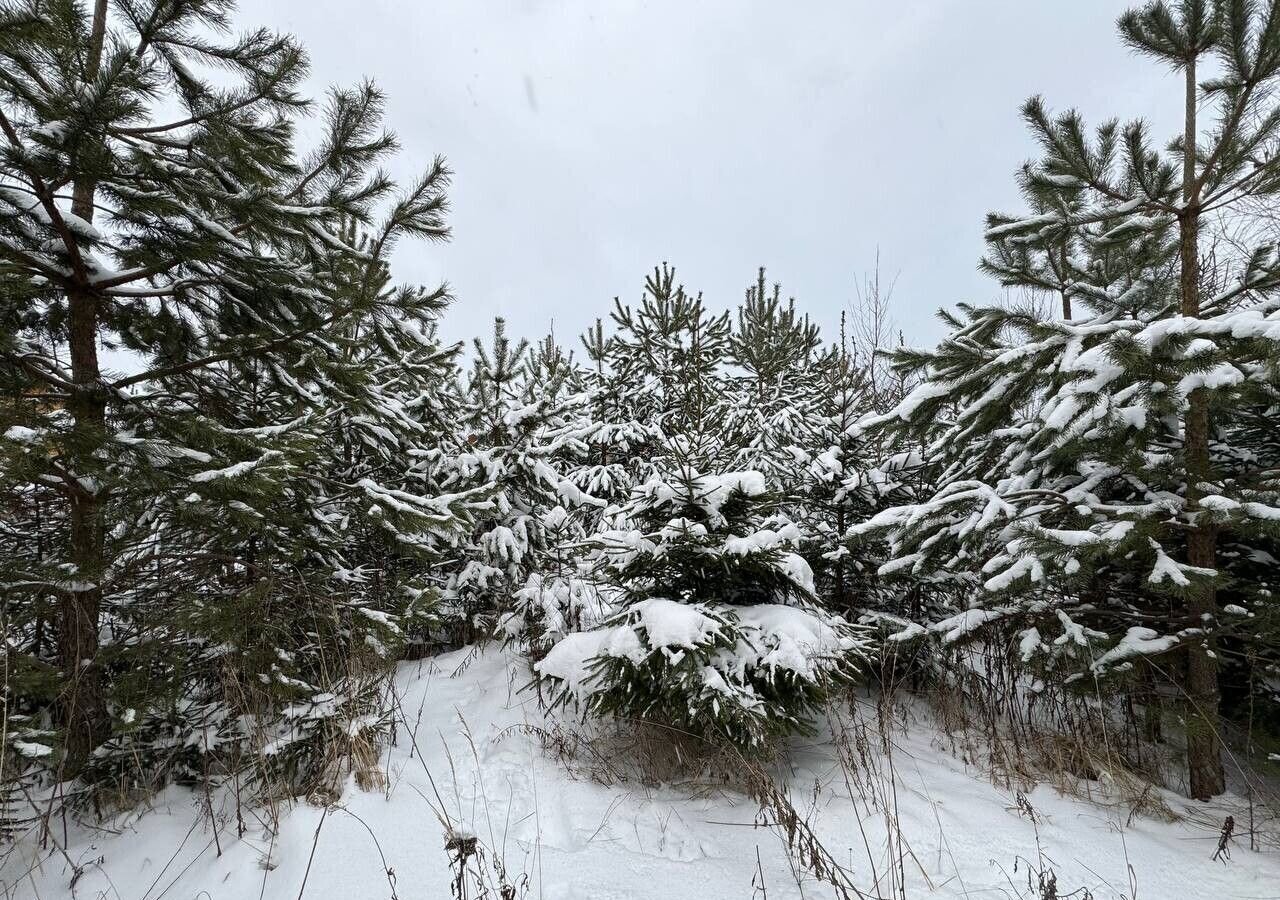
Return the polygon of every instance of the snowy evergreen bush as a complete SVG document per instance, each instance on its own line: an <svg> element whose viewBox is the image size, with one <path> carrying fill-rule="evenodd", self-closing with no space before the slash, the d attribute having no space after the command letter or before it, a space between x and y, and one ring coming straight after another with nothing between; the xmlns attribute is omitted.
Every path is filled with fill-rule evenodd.
<svg viewBox="0 0 1280 900"><path fill-rule="evenodd" d="M771 513L777 501L767 492L763 475L752 471L702 475L686 461L638 486L623 512L626 526L603 532L597 538L601 567L596 575L617 593L620 609L598 628L565 636L534 668L556 704L578 703L587 713L649 722L711 740L726 740L754 749L771 736L808 730L808 719L841 686L851 679L866 647L858 631L814 602L812 572L795 550L801 536L795 525Z"/></svg>
<svg viewBox="0 0 1280 900"><path fill-rule="evenodd" d="M462 390L468 413L460 418L458 441L438 458L437 475L444 489L490 490L493 500L485 515L478 516L468 537L455 548L444 595L443 614L464 641L491 634L496 626L511 636L512 621L503 616L527 602L520 595L532 578L563 573L568 565L563 547L585 536L585 521L606 503L583 489L570 475L589 456L589 440L595 429L588 411L589 395L580 387L581 372L551 338L531 346L525 341L512 342L505 333L505 323L499 318L489 347L476 340L472 371Z"/></svg>

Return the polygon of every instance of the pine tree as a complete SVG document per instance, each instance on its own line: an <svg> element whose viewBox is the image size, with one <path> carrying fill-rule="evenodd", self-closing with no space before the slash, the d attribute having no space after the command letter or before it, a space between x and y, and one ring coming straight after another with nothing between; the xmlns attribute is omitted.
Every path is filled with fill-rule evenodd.
<svg viewBox="0 0 1280 900"><path fill-rule="evenodd" d="M849 335L845 319L842 315L839 340L826 348L806 374L805 382L810 393L809 412L803 422L793 465L796 518L806 534L805 553L816 573L820 592L831 608L845 615L896 615L902 591L886 589L876 571L887 560L882 541L846 542L847 529L889 506L909 501L916 493L921 460L914 448L893 452L875 436L860 432L856 425L868 411L892 405L893 396L877 386L870 361L879 348L858 346Z"/></svg>
<svg viewBox="0 0 1280 900"><path fill-rule="evenodd" d="M729 313L711 314L704 304L701 294L692 295L677 281L675 269L664 264L647 277L641 301L635 309L616 300L612 317L615 327L611 345L612 368L632 387L632 418L655 421L668 435L704 431L711 427L712 412L720 397L718 378L729 348L730 330Z"/></svg>
<svg viewBox="0 0 1280 900"><path fill-rule="evenodd" d="M1246 452L1236 443L1259 410L1275 408L1277 315L1280 255L1268 245L1231 259L1232 276L1214 295L1204 292L1199 234L1208 217L1280 190L1276 150L1280 121L1273 99L1280 67L1280 8L1264 5L1183 0L1172 7L1156 2L1120 18L1125 44L1185 74L1185 131L1163 157L1151 148L1144 122L1103 124L1091 138L1074 111L1052 118L1036 97L1023 110L1044 154L1019 177L1033 214L989 218L987 267L1007 283L1059 292L1069 319L1047 322L1026 309L967 308L947 319L955 331L932 352L898 352L899 369L920 374L923 382L896 409L863 425L924 441L938 476L936 492L924 502L881 513L856 530L888 529L897 558L888 567L902 574L979 569L988 601L932 628L954 640L1000 621L1061 622L1090 647L1087 671L1097 678L1178 646L1184 653L1190 795L1204 799L1224 790L1219 721L1219 593L1231 565L1219 552L1224 536L1245 544L1274 537L1280 509L1274 457ZM1108 583L1133 586L1095 601L1088 589L1104 573ZM1219 62L1221 74L1200 84L1197 67L1209 55ZM1206 134L1200 126L1201 108L1213 109L1214 125ZM1034 651L1040 631L1024 633Z"/></svg>
<svg viewBox="0 0 1280 900"><path fill-rule="evenodd" d="M736 378L722 374L716 418L725 443L737 453L732 466L760 470L786 493L795 486L802 433L815 416L821 393L814 390L816 353L821 343L818 327L796 311L794 298L782 304L780 284L775 284L771 293L766 288L764 267L759 269L756 283L747 289L743 304L736 311L734 327L730 333L726 363L743 370Z"/></svg>
<svg viewBox="0 0 1280 900"><path fill-rule="evenodd" d="M630 357L625 341L613 336L605 337L603 321L598 318L593 327L580 338L590 364L579 374L590 403L587 412L593 426L584 437L590 448L587 458L567 475L582 491L611 503L625 501L633 486L651 474L649 463L655 446L661 443L663 433L657 422L644 416L650 409L644 400L636 401L642 385L627 376Z"/></svg>
<svg viewBox="0 0 1280 900"><path fill-rule="evenodd" d="M517 600L523 609L529 599L519 594L556 553L557 541L567 541L574 530L568 519L580 517L582 509L603 506L603 502L580 489L567 473L587 456L590 427L586 417L587 394L573 390L579 377L575 362L549 337L531 347L524 339L513 344L506 335L504 320L498 318L489 348L476 340L472 374L466 386L466 403L472 414L464 423L466 434L460 454L445 461L452 471L442 482L448 489L458 485L494 490L492 510L478 519L469 540L460 546L456 571L447 590L454 617L469 635L489 633L501 618L504 630L511 632L513 621L506 615Z"/></svg>
<svg viewBox="0 0 1280 900"><path fill-rule="evenodd" d="M448 298L442 292L385 285L385 262L400 237L444 238L446 168L438 161L402 194L376 166L398 145L380 126L383 96L372 84L332 92L322 110L323 136L311 153L295 148L294 123L314 107L296 91L308 68L305 53L293 38L259 30L229 38L231 5L207 0L83 5L33 0L0 7L0 311L4 390L3 488L26 503L55 492L58 529L51 546L4 557L0 579L18 602L23 647L33 666L58 672L59 768L68 777L82 772L104 740L128 730L136 712L123 699L148 669L130 657L140 653L177 679L172 700L180 701L188 683L152 636L176 632L211 665L209 618L235 618L235 603L270 604L339 577L358 585L365 576L341 551L350 516L420 553L465 525L469 496L424 497L394 474L424 429L405 412L433 371L430 325ZM358 600L341 615L376 624L383 639L396 627L386 611ZM131 372L111 372L99 356L102 347L119 347L136 361ZM360 456L333 467L334 438ZM271 655L271 638L264 637L250 652ZM368 243L353 240L352 222L368 230Z"/></svg>
<svg viewBox="0 0 1280 900"><path fill-rule="evenodd" d="M768 390L778 388L783 380L794 377L821 345L818 327L796 311L795 298L790 298L785 305L781 302L781 285L775 282L771 292L766 288L765 268L758 269L757 282L746 290L744 303L737 309L735 327L729 339L729 359L744 370L760 398L764 398Z"/></svg>

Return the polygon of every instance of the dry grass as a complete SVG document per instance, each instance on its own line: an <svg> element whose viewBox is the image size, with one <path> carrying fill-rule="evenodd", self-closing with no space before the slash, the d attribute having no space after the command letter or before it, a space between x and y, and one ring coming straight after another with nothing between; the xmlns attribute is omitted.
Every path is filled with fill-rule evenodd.
<svg viewBox="0 0 1280 900"><path fill-rule="evenodd" d="M537 738L544 753L560 762L572 777L608 786L631 784L647 787L672 786L691 794L722 790L748 791L754 777L744 769L744 759L759 768L778 757L782 749L776 744L758 748L749 756L736 747L651 721L619 720L587 726L550 719L545 725L523 724L509 727L499 736L500 740L513 734L530 735Z"/></svg>

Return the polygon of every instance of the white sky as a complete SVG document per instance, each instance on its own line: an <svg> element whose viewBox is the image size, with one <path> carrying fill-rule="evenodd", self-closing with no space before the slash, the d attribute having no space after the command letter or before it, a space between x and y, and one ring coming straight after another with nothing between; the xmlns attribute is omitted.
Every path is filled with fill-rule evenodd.
<svg viewBox="0 0 1280 900"><path fill-rule="evenodd" d="M569 340L610 308L612 296L635 300L648 270L664 259L676 265L683 281L719 309L736 303L760 264L824 326L832 325L879 252L886 277L898 276L893 312L909 343L931 343L940 335L932 311L961 300L989 301L999 287L976 272L985 212L1020 209L1012 174L1035 151L1016 111L1025 97L1040 92L1055 111L1076 105L1089 118L1148 116L1162 144L1179 121L1178 80L1122 48L1113 21L1129 3L1110 0L831 0L827 2L511 0L271 0L242 4L236 15L243 27L265 25L297 34L312 54L313 91L371 76L389 93L389 121L405 148L393 170L405 178L442 152L455 171L451 245L406 244L397 252L396 277L429 283L448 278L458 299L442 326L451 340L488 332L493 315L504 315L514 333L536 338L550 327Z"/></svg>

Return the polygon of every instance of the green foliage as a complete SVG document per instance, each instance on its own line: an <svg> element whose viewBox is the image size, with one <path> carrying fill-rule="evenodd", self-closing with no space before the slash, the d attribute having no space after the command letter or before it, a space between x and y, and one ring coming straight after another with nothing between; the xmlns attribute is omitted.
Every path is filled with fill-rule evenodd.
<svg viewBox="0 0 1280 900"><path fill-rule="evenodd" d="M1258 560L1273 560L1280 512L1273 428L1258 426L1280 407L1280 385L1275 367L1280 258L1273 245L1239 245L1211 256L1202 252L1198 232L1271 201L1278 188L1276 90L1280 67L1276 4L1155 2L1120 18L1121 37L1130 47L1186 73L1187 130L1161 153L1152 146L1145 122L1106 122L1090 134L1076 111L1051 116L1039 97L1027 101L1022 113L1042 153L1017 174L1027 211L988 215L983 269L1025 298L1018 306L965 307L943 317L953 331L932 350L895 352L894 366L921 382L896 408L859 423L861 434L919 445L937 488L916 502L880 512L851 531L888 538L892 559L881 569L907 587L925 579L958 578L974 594L968 610L932 609L923 623L946 643L1024 630L1023 657L1054 656L1092 678L1131 671L1147 657L1179 648L1200 673L1192 716L1217 705L1217 673L1255 686L1274 670L1275 648L1254 624L1274 617L1271 590L1254 591ZM1197 85L1196 64L1212 54L1223 74ZM1039 300L1061 301L1062 318L1046 314ZM1207 795L1222 789L1211 780L1195 790ZM1213 118L1205 132L1197 115Z"/></svg>
<svg viewBox="0 0 1280 900"><path fill-rule="evenodd" d="M863 647L854 629L815 603L812 571L796 551L801 532L779 512L780 498L768 492L763 475L750 471L706 475L695 468L697 446L676 439L654 475L633 489L631 499L614 514L615 527L599 531L592 541L596 557L592 570L602 593L618 611L593 630L563 637L535 667L558 705L577 701L587 713L649 721L715 742L727 740L745 748L759 748L771 737L808 730L808 719L853 673Z"/></svg>
<svg viewBox="0 0 1280 900"><path fill-rule="evenodd" d="M402 191L379 168L399 146L381 122L384 97L372 83L333 90L320 108L297 92L307 72L306 54L294 38L259 30L230 35L231 4L201 0L114 5L108 22L82 3L30 1L0 6L0 424L0 570L12 670L32 673L14 682L5 700L60 752L41 757L53 776L155 781L247 766L263 778L303 790L325 758L327 740L376 712L377 687L410 630L422 627L437 594L430 567L490 503L485 487L438 495L418 455L437 433L457 353L435 339L435 321L451 299L444 289L392 284L387 260L400 238L444 239L448 170L439 159ZM296 123L305 116L318 118L322 136L309 152L296 146ZM116 350L123 372L106 366L98 347Z"/></svg>
<svg viewBox="0 0 1280 900"><path fill-rule="evenodd" d="M770 636L743 622L730 609L699 606L692 608L712 623L703 638L676 650L660 645L647 631L644 613L653 610L630 607L612 621L613 627L630 631L645 650L629 655L603 654L591 666L600 688L592 692L586 709L593 715L657 723L681 735L695 736L715 746L724 741L747 751L765 751L774 738L816 733L811 720L856 676L857 645L848 630L837 624L832 628L829 663L808 672L766 662Z"/></svg>

